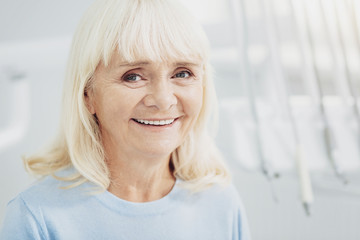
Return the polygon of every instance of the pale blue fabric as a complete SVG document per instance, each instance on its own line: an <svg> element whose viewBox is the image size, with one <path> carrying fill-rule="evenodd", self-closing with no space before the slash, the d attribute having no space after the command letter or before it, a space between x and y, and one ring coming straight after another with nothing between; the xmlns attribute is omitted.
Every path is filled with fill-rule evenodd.
<svg viewBox="0 0 360 240"><path fill-rule="evenodd" d="M207 190L193 194L179 186L179 179L170 193L162 199L151 202L141 203L134 203L120 199L109 192L94 193L94 185L87 183L72 189L65 190L59 188L65 184L51 177L47 177L20 194L8 204L7 212L0 236L0 240L21 240L36 239L69 240L113 239L120 240L212 240L250 240L247 222L241 202L236 191L233 186L227 187L214 186Z"/></svg>

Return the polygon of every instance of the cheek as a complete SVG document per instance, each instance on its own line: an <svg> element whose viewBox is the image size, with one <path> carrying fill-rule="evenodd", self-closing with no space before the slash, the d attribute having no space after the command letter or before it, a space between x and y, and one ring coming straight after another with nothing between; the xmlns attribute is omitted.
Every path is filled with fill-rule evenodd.
<svg viewBox="0 0 360 240"><path fill-rule="evenodd" d="M197 86L190 89L187 89L184 93L184 103L183 101L184 106L184 110L189 116L196 119L201 109L203 102L203 89L201 86Z"/></svg>
<svg viewBox="0 0 360 240"><path fill-rule="evenodd" d="M121 120L128 120L135 107L139 100L138 94L131 93L118 88L114 88L104 92L98 97L95 105L97 113L99 120L104 120L108 123L117 123Z"/></svg>

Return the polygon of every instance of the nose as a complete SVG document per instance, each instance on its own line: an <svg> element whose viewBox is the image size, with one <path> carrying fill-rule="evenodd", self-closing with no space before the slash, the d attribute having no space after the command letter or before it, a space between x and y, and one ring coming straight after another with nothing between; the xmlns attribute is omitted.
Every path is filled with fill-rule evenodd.
<svg viewBox="0 0 360 240"><path fill-rule="evenodd" d="M159 110L163 111L165 110L169 110L172 106L177 104L177 98L174 91L172 84L167 80L169 79L161 79L163 80L155 81L151 84L150 83L149 92L144 99L144 104L148 107L155 107Z"/></svg>

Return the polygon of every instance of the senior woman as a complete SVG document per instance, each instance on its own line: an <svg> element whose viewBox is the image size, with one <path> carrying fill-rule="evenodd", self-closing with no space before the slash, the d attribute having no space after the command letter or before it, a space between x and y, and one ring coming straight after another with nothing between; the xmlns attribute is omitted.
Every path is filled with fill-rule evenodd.
<svg viewBox="0 0 360 240"><path fill-rule="evenodd" d="M60 133L55 142L45 151L25 159L26 168L32 173L44 177L12 200L9 204L0 239L120 239L135 240L188 239L221 240L250 238L243 209L235 189L229 182L229 174L208 132L210 114L216 105L208 53L208 41L200 25L177 2L170 0L97 0L88 10L80 23L73 40L64 87L62 119Z"/></svg>

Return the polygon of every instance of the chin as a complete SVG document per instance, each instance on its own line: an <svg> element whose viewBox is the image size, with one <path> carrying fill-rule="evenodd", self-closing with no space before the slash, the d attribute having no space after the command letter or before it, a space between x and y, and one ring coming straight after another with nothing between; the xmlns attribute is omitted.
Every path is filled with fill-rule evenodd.
<svg viewBox="0 0 360 240"><path fill-rule="evenodd" d="M152 158L161 158L170 157L170 156L174 150L175 151L178 146L178 145L171 147L169 147L169 145L158 144L154 145L155 144L149 144L147 147L142 149L141 152L143 152L145 156Z"/></svg>

